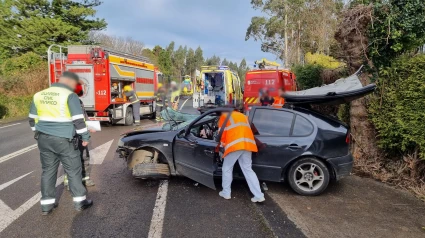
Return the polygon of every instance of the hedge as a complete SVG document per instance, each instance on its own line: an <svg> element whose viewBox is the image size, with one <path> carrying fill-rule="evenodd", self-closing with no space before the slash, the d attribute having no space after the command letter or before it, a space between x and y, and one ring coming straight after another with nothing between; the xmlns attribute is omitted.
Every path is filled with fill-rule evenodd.
<svg viewBox="0 0 425 238"><path fill-rule="evenodd" d="M391 67L387 67L380 71L380 75L377 81L378 88L376 94L369 107L370 116L378 132L378 145L387 152L394 155L414 153L419 152L420 159L425 159L425 55L419 55L414 57L403 57L394 62Z"/></svg>

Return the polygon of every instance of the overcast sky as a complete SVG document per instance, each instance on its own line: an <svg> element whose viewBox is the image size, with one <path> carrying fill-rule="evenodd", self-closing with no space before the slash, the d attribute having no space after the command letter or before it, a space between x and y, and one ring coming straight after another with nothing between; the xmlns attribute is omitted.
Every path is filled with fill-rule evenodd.
<svg viewBox="0 0 425 238"><path fill-rule="evenodd" d="M245 41L245 33L252 17L262 13L251 8L250 0L124 0L104 0L102 5L97 8L99 17L105 18L108 24L107 33L124 37L130 36L135 39L142 41L148 48L156 45L167 46L171 41L175 41L177 47L182 44L195 49L199 45L204 51L204 57L209 57L215 54L223 58L239 63L242 58L246 58L248 65L253 65L254 61L266 57L274 61L275 56L262 52L260 48L260 43L252 40Z"/></svg>

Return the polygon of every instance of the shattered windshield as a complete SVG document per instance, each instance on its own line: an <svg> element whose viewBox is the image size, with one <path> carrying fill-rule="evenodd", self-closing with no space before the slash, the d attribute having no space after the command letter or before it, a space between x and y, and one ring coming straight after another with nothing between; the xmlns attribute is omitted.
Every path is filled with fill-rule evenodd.
<svg viewBox="0 0 425 238"><path fill-rule="evenodd" d="M200 116L198 115L184 113L176 111L169 107L161 111L161 116L165 122L162 127L163 130L176 130L181 129L185 127L191 123L194 120ZM209 118L209 116L208 116L204 118Z"/></svg>

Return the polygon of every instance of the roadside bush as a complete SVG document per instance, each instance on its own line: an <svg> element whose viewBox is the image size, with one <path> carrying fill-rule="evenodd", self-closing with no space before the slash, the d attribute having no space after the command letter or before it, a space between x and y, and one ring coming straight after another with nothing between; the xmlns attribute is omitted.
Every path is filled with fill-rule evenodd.
<svg viewBox="0 0 425 238"><path fill-rule="evenodd" d="M20 56L11 58L6 60L1 64L0 71L0 75L9 76L20 72L37 68L41 65L45 65L42 58L38 55L32 52L30 52Z"/></svg>
<svg viewBox="0 0 425 238"><path fill-rule="evenodd" d="M35 65L28 65L16 64L20 66L0 76L0 119L27 116L28 114L30 104L33 94L48 87L48 75L47 64L44 62L40 62Z"/></svg>
<svg viewBox="0 0 425 238"><path fill-rule="evenodd" d="M37 92L48 87L48 69L46 63L43 62L34 66L30 69L24 70L19 70L11 72L7 75L0 76L0 94L11 96L25 96L32 95Z"/></svg>
<svg viewBox="0 0 425 238"><path fill-rule="evenodd" d="M30 106L32 100L32 96L13 96L13 97L0 94L0 119L19 117L27 116L29 112Z"/></svg>
<svg viewBox="0 0 425 238"><path fill-rule="evenodd" d="M307 64L303 66L302 65L294 66L292 70L295 74L298 87L301 90L307 89L315 87L320 86L324 83L323 82L321 78L321 74L323 70L323 67L319 65L313 64Z"/></svg>
<svg viewBox="0 0 425 238"><path fill-rule="evenodd" d="M334 58L333 57L322 54L317 53L313 54L309 52L305 55L305 60L307 64L316 64L322 66L323 68L330 69L334 69L339 68L344 66L344 64Z"/></svg>
<svg viewBox="0 0 425 238"><path fill-rule="evenodd" d="M377 82L378 87L377 96L371 103L369 110L372 120L378 132L378 145L387 152L393 155L406 154L417 154L421 159L425 159L425 138L424 134L425 130L425 55L420 55L412 58L408 57L403 57L393 63L391 67L384 68L380 72L380 76Z"/></svg>

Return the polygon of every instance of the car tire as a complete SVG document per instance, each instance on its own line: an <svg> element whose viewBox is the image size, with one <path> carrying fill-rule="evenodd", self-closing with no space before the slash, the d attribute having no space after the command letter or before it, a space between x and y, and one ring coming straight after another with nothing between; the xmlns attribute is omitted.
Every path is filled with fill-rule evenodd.
<svg viewBox="0 0 425 238"><path fill-rule="evenodd" d="M134 166L133 171L132 173L134 177L138 178L147 179L165 179L169 178L170 174L170 172L168 164L146 163L148 164L138 164Z"/></svg>
<svg viewBox="0 0 425 238"><path fill-rule="evenodd" d="M125 124L126 126L130 126L133 125L134 121L133 115L133 111L132 107L127 107L125 119Z"/></svg>
<svg viewBox="0 0 425 238"><path fill-rule="evenodd" d="M329 183L330 179L330 174L328 169L326 165L320 160L316 158L310 157L305 157L307 158L302 158L294 162L289 169L288 176L287 176L289 184L293 190L297 193L301 195L308 196L315 196L321 194L327 187Z"/></svg>
<svg viewBox="0 0 425 238"><path fill-rule="evenodd" d="M131 158L126 162L128 163L127 165L129 169L133 169L137 164L146 164L154 162L152 161L154 154L153 152L147 150L143 150L143 149L141 150L136 150L131 154Z"/></svg>

